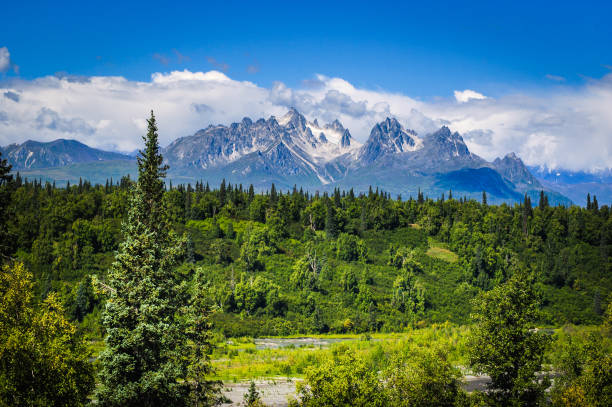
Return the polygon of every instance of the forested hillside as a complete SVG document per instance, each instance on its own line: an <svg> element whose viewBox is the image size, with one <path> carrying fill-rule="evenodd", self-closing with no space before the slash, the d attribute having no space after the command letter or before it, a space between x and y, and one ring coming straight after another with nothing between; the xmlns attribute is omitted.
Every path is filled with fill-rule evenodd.
<svg viewBox="0 0 612 407"><path fill-rule="evenodd" d="M350 191L336 191L330 196L272 189L257 195L250 186L222 184L212 190L207 183L167 187L163 197L172 226L189 237L189 259L177 269L186 276L202 275L210 282L207 289L214 307L214 328L229 336L337 332L396 331L408 326L422 326L432 322L468 323L471 299L507 280L515 270L522 269L533 272L543 299L543 325L600 323L612 285L610 255L612 251L612 215L607 205L599 206L595 198L587 207L549 207L545 198L533 206L528 198L523 204L494 206L449 195L434 200L420 195L414 199L392 199L379 189L358 197ZM22 260L35 277L40 300L57 291L71 318L92 336L102 337L98 316L102 299L92 290L91 277L104 280L121 238L121 224L125 221L132 182L127 178L92 187L87 181L63 189L18 177L8 187L10 196L5 244L12 257Z"/></svg>

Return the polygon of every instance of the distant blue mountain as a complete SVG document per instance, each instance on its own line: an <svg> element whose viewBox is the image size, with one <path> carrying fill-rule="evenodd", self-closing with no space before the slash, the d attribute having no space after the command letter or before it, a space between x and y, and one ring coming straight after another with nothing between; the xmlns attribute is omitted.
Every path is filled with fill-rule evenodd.
<svg viewBox="0 0 612 407"><path fill-rule="evenodd" d="M501 176L499 172L487 167L479 168L466 168L440 175L436 185L447 190L452 189L456 191L485 191L489 194L499 198L520 201L524 196L519 192L512 188L514 186Z"/></svg>
<svg viewBox="0 0 612 407"><path fill-rule="evenodd" d="M551 169L540 167L529 167L529 169L541 183L550 189L553 189L570 198L575 203L582 206L586 205L586 199L587 195L596 196L600 205L606 204L612 206L612 169L608 169L590 172L580 171L573 171L561 169Z"/></svg>
<svg viewBox="0 0 612 407"><path fill-rule="evenodd" d="M13 170L38 169L61 167L73 164L92 162L118 160L133 160L134 158L121 154L92 148L78 141L74 140L59 139L51 142L40 142L29 140L21 144L12 144L5 147L0 147L0 151L12 166Z"/></svg>

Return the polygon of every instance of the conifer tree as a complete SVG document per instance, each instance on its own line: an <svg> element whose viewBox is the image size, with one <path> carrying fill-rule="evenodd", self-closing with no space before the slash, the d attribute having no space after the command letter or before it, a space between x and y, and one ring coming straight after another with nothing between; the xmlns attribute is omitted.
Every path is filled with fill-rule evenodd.
<svg viewBox="0 0 612 407"><path fill-rule="evenodd" d="M255 195L253 186L251 183L248 190L248 194L247 203L249 203L250 204L253 200Z"/></svg>
<svg viewBox="0 0 612 407"><path fill-rule="evenodd" d="M226 194L227 196L226 189L226 183L225 179L223 179L220 186L219 193L219 200L222 207L225 204L226 200Z"/></svg>
<svg viewBox="0 0 612 407"><path fill-rule="evenodd" d="M540 210L542 210L546 208L546 196L543 190L541 190L540 193L539 204L538 206Z"/></svg>
<svg viewBox="0 0 612 407"><path fill-rule="evenodd" d="M203 280L201 270L198 270L195 280L194 291L189 309L188 308L190 323L187 332L187 336L189 340L188 354L190 363L188 367L188 372L191 383L191 390L190 405L195 407L216 405L220 404L221 400L220 394L221 382L209 380L207 377L212 373L212 366L210 362L210 355L212 351L212 345L211 324L209 320L210 310L210 305L205 295L205 288L206 282Z"/></svg>
<svg viewBox="0 0 612 407"><path fill-rule="evenodd" d="M336 238L338 234L338 230L336 218L336 212L335 208L332 204L332 201L327 197L327 207L325 225L325 231L328 239Z"/></svg>
<svg viewBox="0 0 612 407"><path fill-rule="evenodd" d="M360 219L360 233L361 233L365 232L368 228L368 218L367 209L365 204L362 204L361 208Z"/></svg>
<svg viewBox="0 0 612 407"><path fill-rule="evenodd" d="M586 209L589 210L591 209L591 200L590 193L588 193L587 196L587 200Z"/></svg>
<svg viewBox="0 0 612 407"><path fill-rule="evenodd" d="M178 274L172 269L185 254L186 239L177 237L171 230L166 219L162 198L164 191L163 177L167 168L160 153L155 118L152 113L148 123L148 134L144 137L145 147L138 159L139 175L138 182L133 187L127 220L123 226L124 241L120 246L108 276L108 282L105 286L108 298L102 317L102 323L107 333L105 340L106 347L100 356L100 384L96 395L100 406L137 406L186 405L189 398L189 384L186 380L188 369L186 323L184 319L176 318L180 310L188 304L185 291L179 288Z"/></svg>
<svg viewBox="0 0 612 407"><path fill-rule="evenodd" d="M277 199L277 192L274 183L272 183L270 191L270 198L269 202L271 207L273 207L276 205Z"/></svg>
<svg viewBox="0 0 612 407"><path fill-rule="evenodd" d="M12 181L12 176L10 173L12 167L8 164L7 160L2 158L2 155L0 151L0 261L9 256L12 250L10 244L9 234L7 226L7 222L9 218L8 210L9 206L11 193L10 188Z"/></svg>
<svg viewBox="0 0 612 407"><path fill-rule="evenodd" d="M341 201L340 192L339 188L335 188L334 191L334 204L336 208L340 208L341 206Z"/></svg>

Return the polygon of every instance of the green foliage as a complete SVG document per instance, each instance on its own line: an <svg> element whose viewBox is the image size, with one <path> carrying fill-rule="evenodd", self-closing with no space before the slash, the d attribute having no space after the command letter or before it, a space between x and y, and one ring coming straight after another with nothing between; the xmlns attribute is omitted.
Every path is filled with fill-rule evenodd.
<svg viewBox="0 0 612 407"><path fill-rule="evenodd" d="M50 294L38 307L34 301L32 275L27 271L22 263L16 263L12 266L4 265L0 274L0 405L13 406L78 406L86 404L88 395L94 386L94 368L89 362L90 353L86 350L84 342L76 335L76 329L64 318L64 311L55 294Z"/></svg>
<svg viewBox="0 0 612 407"><path fill-rule="evenodd" d="M388 264L398 268L414 274L422 272L422 267L416 259L417 258L417 254L415 250L405 247L401 247L397 248L392 245L389 250L389 259Z"/></svg>
<svg viewBox="0 0 612 407"><path fill-rule="evenodd" d="M210 306L206 288L207 283L199 269L195 277L195 282L188 312L188 317L186 335L189 340L187 344L187 355L189 362L187 373L192 388L190 405L197 407L215 405L220 402L220 394L221 382L208 379L213 372L210 358L213 348L210 318Z"/></svg>
<svg viewBox="0 0 612 407"><path fill-rule="evenodd" d="M248 391L244 395L244 403L246 407L261 407L265 405L261 402L261 398L254 381L251 380Z"/></svg>
<svg viewBox="0 0 612 407"><path fill-rule="evenodd" d="M358 282L357 277L355 272L351 267L342 274L340 282L342 288L345 292L352 293L358 293Z"/></svg>
<svg viewBox="0 0 612 407"><path fill-rule="evenodd" d="M149 121L149 132L145 138L146 147L139 160L139 180L133 190L127 220L124 226L124 238L108 275L108 282L103 286L108 296L102 319L107 335L105 339L106 348L100 355L100 385L95 392L100 406L128 406L187 405L189 398L189 382L184 380L188 373L189 359L183 356L188 352L185 320L178 317L180 310L187 305L187 297L173 268L185 254L186 238L180 239L169 229L163 206L159 206L164 188L162 178L165 168L161 166L162 160L157 142L155 122L153 115Z"/></svg>
<svg viewBox="0 0 612 407"><path fill-rule="evenodd" d="M271 239L270 233L266 227L253 227L246 230L243 243L240 252L240 256L245 264L247 270L254 271L263 268L265 257L275 252L275 244Z"/></svg>
<svg viewBox="0 0 612 407"><path fill-rule="evenodd" d="M336 244L336 255L338 259L345 261L367 261L367 247L362 239L358 239L356 236L342 232L338 238Z"/></svg>
<svg viewBox="0 0 612 407"><path fill-rule="evenodd" d="M322 261L316 256L316 251L311 249L303 256L297 260L293 267L293 272L290 277L290 281L293 287L304 290L313 291L318 290L318 281L322 268Z"/></svg>
<svg viewBox="0 0 612 407"><path fill-rule="evenodd" d="M538 383L536 379L536 373L541 371L545 351L551 340L549 336L535 330L539 311L539 300L532 276L519 269L507 282L482 295L476 302L473 317L476 322L471 338L469 358L471 367L476 371L487 373L491 378L491 397L504 405L535 405L543 399L548 382Z"/></svg>
<svg viewBox="0 0 612 407"><path fill-rule="evenodd" d="M91 276L86 276L77 286L74 304L72 311L73 318L81 322L85 316L91 312L99 300L94 292Z"/></svg>
<svg viewBox="0 0 612 407"><path fill-rule="evenodd" d="M336 209L328 199L327 204L325 222L325 230L327 238L330 239L336 238L338 235L338 226Z"/></svg>
<svg viewBox="0 0 612 407"><path fill-rule="evenodd" d="M11 171L11 165L9 165L6 159L2 158L2 155L0 151L0 260L3 260L7 258L11 252L10 236L7 223L10 215L9 212L11 196L11 190L13 187Z"/></svg>
<svg viewBox="0 0 612 407"><path fill-rule="evenodd" d="M389 396L389 405L400 407L404 406L437 407L451 407L466 399L461 388L460 373L450 362L446 353L436 348L407 353L399 353L395 354L385 372L385 386Z"/></svg>
<svg viewBox="0 0 612 407"><path fill-rule="evenodd" d="M167 216L163 203L164 189L164 184L163 179L168 166L163 165L163 158L161 154L158 139L156 120L152 110L151 117L147 120L148 124L148 132L143 138L145 145L145 149L141 151L138 157L138 189L141 194L141 198L137 201L132 201L132 205L136 204L140 206L139 210L132 213L136 221L142 222L150 231L157 231L165 226L164 217Z"/></svg>
<svg viewBox="0 0 612 407"><path fill-rule="evenodd" d="M345 344L331 350L331 357L326 358L316 366L307 368L305 381L297 386L299 401L293 401L294 406L412 406L427 407L468 405L468 398L461 388L460 373L450 362L445 351L438 348L411 348L405 349L395 348L386 355L382 371L378 375L375 360L375 353L366 358L358 354Z"/></svg>
<svg viewBox="0 0 612 407"><path fill-rule="evenodd" d="M387 406L387 398L382 385L377 376L376 372L369 368L363 360L348 349L344 348L339 348L332 358L324 362L319 366L307 369L305 384L298 383L297 390L300 401L299 405L311 407L330 407L334 406L341 407L349 406L364 407Z"/></svg>
<svg viewBox="0 0 612 407"><path fill-rule="evenodd" d="M259 310L267 309L268 313L275 315L283 315L286 306L280 295L280 290L278 286L262 276L256 276L254 279L252 276L246 277L242 274L240 282L236 284L234 291L235 304L238 311L243 311L248 314L252 314Z"/></svg>
<svg viewBox="0 0 612 407"><path fill-rule="evenodd" d="M585 343L578 343L571 341L564 346L555 364L555 371L559 373L555 380L552 392L553 404L561 406L607 406L612 404L612 356L603 345L603 339L600 334L591 333Z"/></svg>
<svg viewBox="0 0 612 407"><path fill-rule="evenodd" d="M404 269L403 273L396 278L393 284L393 291L392 304L397 310L410 316L413 321L423 316L425 304L424 289L418 282L413 272Z"/></svg>

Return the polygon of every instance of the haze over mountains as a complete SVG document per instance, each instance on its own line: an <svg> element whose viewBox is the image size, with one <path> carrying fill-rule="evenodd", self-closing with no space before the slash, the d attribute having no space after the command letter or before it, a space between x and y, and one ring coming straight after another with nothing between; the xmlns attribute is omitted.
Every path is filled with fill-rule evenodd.
<svg viewBox="0 0 612 407"><path fill-rule="evenodd" d="M388 118L373 127L365 143L360 144L338 120L325 124L308 120L295 109L290 109L283 117L253 120L249 118L229 125L212 125L189 136L177 139L161 151L170 169L167 177L175 183L203 180L215 185L225 179L232 183L252 184L259 189L268 188L274 182L277 188L286 189L296 186L311 190L331 190L336 187L366 191L372 186L403 197L416 196L419 190L433 198L452 190L455 196L467 196L479 199L483 191L487 192L491 201L520 201L526 193L535 199L541 190L547 191L551 203L569 203L565 187L543 176L541 182L513 152L489 162L470 152L461 135L445 127L424 136L403 127L396 119ZM82 177L98 183L123 174L137 174L134 157L95 149L73 140L57 140L50 143L27 142L2 148L2 153L23 176L52 179L60 183Z"/></svg>

